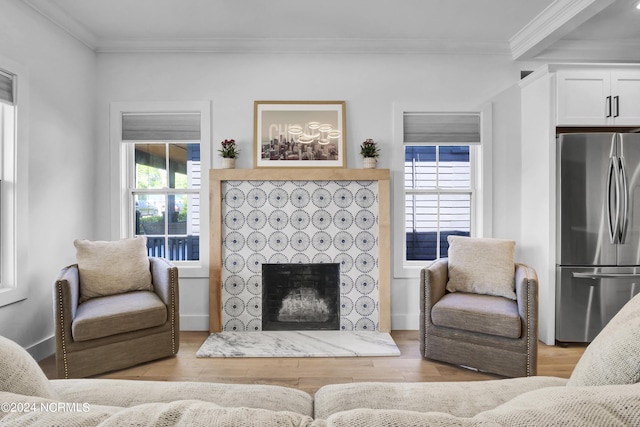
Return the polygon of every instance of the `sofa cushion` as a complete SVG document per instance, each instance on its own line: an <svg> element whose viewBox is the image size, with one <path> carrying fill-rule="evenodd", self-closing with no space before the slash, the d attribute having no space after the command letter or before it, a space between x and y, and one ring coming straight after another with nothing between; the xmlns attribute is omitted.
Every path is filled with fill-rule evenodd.
<svg viewBox="0 0 640 427"><path fill-rule="evenodd" d="M455 292L444 295L433 307L431 313L432 324L438 326L516 339L521 336L521 321L518 311L517 303L513 300L502 297Z"/></svg>
<svg viewBox="0 0 640 427"><path fill-rule="evenodd" d="M465 417L442 411L416 411L392 409L366 409L366 406L352 410L336 413L326 418L326 425L334 427L377 426L479 426L554 426L573 427L596 426L640 426L640 388L634 384L622 386L588 387L551 387L525 393L497 407L476 414L470 417Z"/></svg>
<svg viewBox="0 0 640 427"><path fill-rule="evenodd" d="M477 415L473 420L478 420L480 425L521 426L560 426L567 427L574 426L578 427L591 426L640 426L640 385L629 385L593 387L552 387L536 390L522 394L492 410Z"/></svg>
<svg viewBox="0 0 640 427"><path fill-rule="evenodd" d="M213 403L196 400L179 400L167 403L150 403L127 408L118 412L99 425L103 427L140 426L161 426L165 427L176 426L190 427L195 426L226 426L259 427L298 426L302 427L325 426L325 422L315 423L311 416L304 415L293 412L268 410L242 407L227 408L221 407Z"/></svg>
<svg viewBox="0 0 640 427"><path fill-rule="evenodd" d="M163 325L167 320L167 308L159 297L154 292L146 291L136 291L123 294L114 295L91 299L79 305L72 326L72 334L75 341L84 341Z"/></svg>
<svg viewBox="0 0 640 427"><path fill-rule="evenodd" d="M202 382L159 381L104 379L66 379L62 380L52 380L51 384L62 400L86 402L92 405L99 404L121 407L127 407L156 402L170 402L176 400L176 395L181 399L190 400L194 399L214 403L222 407L243 407L279 411L288 411L310 416L313 416L313 398L307 393L301 390L283 386L256 384L233 384Z"/></svg>
<svg viewBox="0 0 640 427"><path fill-rule="evenodd" d="M449 279L446 287L449 292L465 292L500 296L515 300L515 269L514 256L515 242L510 240L483 238L474 238L459 236L448 236L449 247L448 252L448 269Z"/></svg>
<svg viewBox="0 0 640 427"><path fill-rule="evenodd" d="M28 352L16 343L4 337L0 336L0 391L18 394L28 396L56 399L58 396L51 386L47 378L37 363Z"/></svg>
<svg viewBox="0 0 640 427"><path fill-rule="evenodd" d="M146 244L148 243L145 236L138 237L116 241L99 241L77 240L73 241L77 251L77 258L80 280L80 303L91 298L139 290L152 290L152 281Z"/></svg>
<svg viewBox="0 0 640 427"><path fill-rule="evenodd" d="M565 378L537 376L533 377L482 381L394 383L366 382L325 385L315 392L314 403L315 418L325 419L334 414L360 408L400 410L423 412L444 412L461 417L471 417L479 413L496 407L524 393L542 388L563 386L567 383Z"/></svg>
<svg viewBox="0 0 640 427"><path fill-rule="evenodd" d="M588 346L574 369L567 385L572 386L605 385L614 384L632 384L640 381L640 293L624 305Z"/></svg>

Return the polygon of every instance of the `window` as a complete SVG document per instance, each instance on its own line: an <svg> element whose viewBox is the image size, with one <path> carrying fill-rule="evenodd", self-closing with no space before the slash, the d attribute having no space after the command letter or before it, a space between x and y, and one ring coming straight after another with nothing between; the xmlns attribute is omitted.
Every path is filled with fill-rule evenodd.
<svg viewBox="0 0 640 427"><path fill-rule="evenodd" d="M396 136L401 142L403 162L401 166L403 178L396 183L397 194L401 194L404 202L403 216L398 215L394 223L400 232L396 233L396 249L395 272L397 277L411 277L409 270L423 267L426 262L448 256L448 235L481 236L484 230L482 226L484 198L482 191L482 164L486 131L483 127L487 122L483 112L452 113L448 112L424 112L419 109L409 109L399 108L396 112Z"/></svg>
<svg viewBox="0 0 640 427"><path fill-rule="evenodd" d="M26 298L27 294L27 288L26 283L18 283L18 271L26 271L25 260L17 257L18 247L26 244L27 237L24 233L24 228L22 215L26 215L27 209L23 206L26 199L26 192L24 188L27 174L24 156L18 157L20 147L20 154L26 152L26 144L23 120L18 121L18 111L17 92L18 74L8 71L9 66L12 70L20 70L17 65L11 64L6 68L2 65L10 62L0 57L0 306L10 304ZM21 91L22 99L26 99L26 84L21 84ZM21 105L21 112L25 112L24 101Z"/></svg>
<svg viewBox="0 0 640 427"><path fill-rule="evenodd" d="M474 147L469 145L437 145L425 146L405 144L405 166L404 170L405 182L406 260L413 261L434 260L448 255L447 236L452 235L470 236L472 224L472 202L474 198L474 187L471 161Z"/></svg>
<svg viewBox="0 0 640 427"><path fill-rule="evenodd" d="M201 172L208 169L208 145L202 135L208 138L208 108L202 104L196 109L170 108L176 104L166 104L166 110L156 107L145 110L145 105L115 105L117 126L121 150L122 184L120 210L120 228L122 236L146 236L149 256L164 257L184 267L202 267L208 253L205 240L208 216L206 190Z"/></svg>

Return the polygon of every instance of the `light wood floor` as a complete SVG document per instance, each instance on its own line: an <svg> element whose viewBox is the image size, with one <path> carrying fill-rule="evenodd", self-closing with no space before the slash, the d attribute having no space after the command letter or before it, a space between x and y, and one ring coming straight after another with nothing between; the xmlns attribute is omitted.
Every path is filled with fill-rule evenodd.
<svg viewBox="0 0 640 427"><path fill-rule="evenodd" d="M392 331L392 335L401 352L401 356L391 357L315 358L196 358L195 354L209 333L199 332L180 332L181 347L177 356L143 364L135 367L100 375L95 378L173 381L191 381L254 384L271 384L291 387L312 393L325 384L369 381L400 382L470 381L502 378L495 375L478 372L452 365L422 359L420 355L418 331ZM539 343L538 375L547 376L569 377L575 365L585 349L585 345L572 345L567 347L549 346ZM39 362L49 379L56 379L54 355Z"/></svg>

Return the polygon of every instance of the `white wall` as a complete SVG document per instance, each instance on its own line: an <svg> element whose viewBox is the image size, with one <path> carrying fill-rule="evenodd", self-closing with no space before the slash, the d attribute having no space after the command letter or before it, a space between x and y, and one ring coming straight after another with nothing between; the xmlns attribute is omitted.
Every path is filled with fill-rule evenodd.
<svg viewBox="0 0 640 427"><path fill-rule="evenodd" d="M512 86L492 99L493 107L493 210L494 216L492 225L493 237L499 238L518 239L521 231L521 206L520 202L521 194L520 184L521 162L521 104L520 87ZM516 244L515 260L526 262L522 257L522 248Z"/></svg>
<svg viewBox="0 0 640 427"><path fill-rule="evenodd" d="M554 140L555 132L555 98L553 90L555 77L542 71L531 76L523 84L521 89L522 99L522 168L521 177L522 197L521 201L522 223L521 237L523 242L523 251L530 265L537 270L539 284L539 339L549 345L555 344L555 229L555 187L556 183L555 168L555 145L548 142Z"/></svg>
<svg viewBox="0 0 640 427"><path fill-rule="evenodd" d="M253 100L346 100L347 167L360 168L359 143L371 137L381 144L382 154L378 167L391 169L403 151L392 145L392 109L394 101L431 105L434 111L456 108L478 109L484 103L495 97L494 122L494 207L493 230L498 237L518 239L519 235L519 203L510 197L519 193L519 91L504 91L519 81L519 71L507 56L393 55L302 54L298 55L252 54L100 54L98 58L97 159L109 159L109 103L116 101L212 101L213 153L217 153L219 141L230 138L238 140L242 153L235 167L252 168ZM208 278L181 279L181 312L183 329L208 329ZM419 310L418 280L392 278L392 329L417 329ZM112 239L109 210L111 184L108 161L96 163L97 185L96 238ZM220 159L214 155L214 167L220 167Z"/></svg>
<svg viewBox="0 0 640 427"><path fill-rule="evenodd" d="M0 55L24 67L28 73L29 99L21 98L20 85L26 81L18 82L18 114L22 113L21 105L28 107L28 212L17 212L20 216L28 215L28 236L17 236L20 241L27 239L27 271L21 271L21 283L29 286L28 299L0 308L0 334L13 339L39 357L52 353L53 317L52 288L53 281L61 268L76 261L73 239L80 237L92 237L95 223L95 176L93 172L96 161L94 130L95 119L96 55L90 50L18 0L2 0L0 18Z"/></svg>

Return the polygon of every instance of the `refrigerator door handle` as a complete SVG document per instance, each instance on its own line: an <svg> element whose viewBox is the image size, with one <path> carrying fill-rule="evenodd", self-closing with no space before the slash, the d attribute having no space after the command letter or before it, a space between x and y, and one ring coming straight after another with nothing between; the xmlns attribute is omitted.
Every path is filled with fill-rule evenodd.
<svg viewBox="0 0 640 427"><path fill-rule="evenodd" d="M622 244L624 243L627 231L628 219L628 211L629 193L628 189L627 176L625 168L623 159L619 157L619 175L621 183L620 184L622 195L622 206L619 212L619 227L618 242Z"/></svg>
<svg viewBox="0 0 640 427"><path fill-rule="evenodd" d="M573 272L571 276L575 278L590 279L600 279L604 278L623 279L636 278L640 278L640 273L585 273Z"/></svg>
<svg viewBox="0 0 640 427"><path fill-rule="evenodd" d="M620 192L619 185L618 162L616 156L611 156L610 159L609 167L606 190L607 216L608 220L610 242L613 244L617 243L618 235L620 205L619 196ZM613 214L611 204L611 196L612 198L611 190L612 184L615 184L615 190L614 194L615 200L615 215Z"/></svg>

